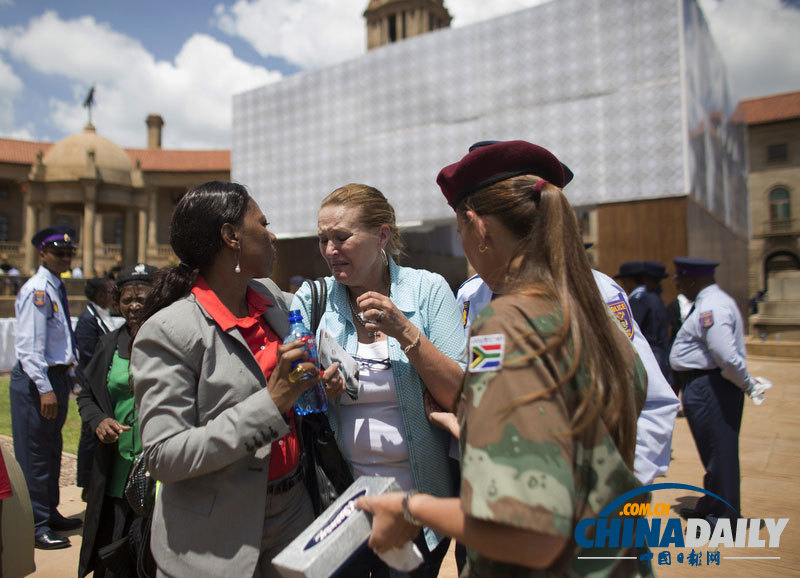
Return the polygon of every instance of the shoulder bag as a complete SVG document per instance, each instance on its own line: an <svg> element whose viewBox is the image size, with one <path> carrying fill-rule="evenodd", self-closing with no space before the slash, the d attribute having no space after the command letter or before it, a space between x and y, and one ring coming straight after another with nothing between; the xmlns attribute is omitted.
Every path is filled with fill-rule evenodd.
<svg viewBox="0 0 800 578"><path fill-rule="evenodd" d="M314 413L296 417L300 422L301 439L306 461L305 476L305 483L313 504L315 515L321 514L343 492L354 482L349 465L341 453L325 413ZM308 281L311 289L311 310L309 320L311 330L315 335L326 306L327 298L327 287L323 277L315 281Z"/></svg>

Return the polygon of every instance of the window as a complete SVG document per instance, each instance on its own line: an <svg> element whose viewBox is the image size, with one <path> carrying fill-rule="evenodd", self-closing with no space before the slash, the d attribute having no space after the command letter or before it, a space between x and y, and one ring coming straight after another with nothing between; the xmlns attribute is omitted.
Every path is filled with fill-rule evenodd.
<svg viewBox="0 0 800 578"><path fill-rule="evenodd" d="M767 162L783 162L788 160L788 147L787 143L776 144L768 145L767 150Z"/></svg>
<svg viewBox="0 0 800 578"><path fill-rule="evenodd" d="M9 242L9 217L6 215L0 215L0 242Z"/></svg>
<svg viewBox="0 0 800 578"><path fill-rule="evenodd" d="M114 225L113 229L114 233L114 244L118 245L122 245L123 239L123 220L118 218L114 220Z"/></svg>
<svg viewBox="0 0 800 578"><path fill-rule="evenodd" d="M770 212L770 218L773 230L778 230L790 228L791 219L790 195L788 190L782 187L778 187L769 192Z"/></svg>
<svg viewBox="0 0 800 578"><path fill-rule="evenodd" d="M389 42L393 42L397 41L396 18L396 14L391 14L388 18L388 34Z"/></svg>

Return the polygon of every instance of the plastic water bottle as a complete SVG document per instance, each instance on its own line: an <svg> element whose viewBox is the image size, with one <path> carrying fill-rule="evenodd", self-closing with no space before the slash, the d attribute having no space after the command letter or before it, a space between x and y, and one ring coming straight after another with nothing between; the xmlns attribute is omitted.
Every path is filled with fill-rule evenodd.
<svg viewBox="0 0 800 578"><path fill-rule="evenodd" d="M304 343L303 349L308 353L308 361L314 364L315 368L313 372L309 371L304 374L303 379L319 375L319 361L315 337L305 326L302 322L303 318L300 310L291 310L289 315L290 329L285 341L290 342L299 340ZM302 415L327 411L327 396L323 385L319 379L314 385L299 395L295 403L294 407L297 414ZM297 361L293 363L293 368L301 362Z"/></svg>

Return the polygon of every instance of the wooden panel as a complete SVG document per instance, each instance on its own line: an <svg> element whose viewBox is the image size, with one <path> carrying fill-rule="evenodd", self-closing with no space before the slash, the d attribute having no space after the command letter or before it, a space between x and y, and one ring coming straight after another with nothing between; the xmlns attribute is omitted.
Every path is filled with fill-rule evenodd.
<svg viewBox="0 0 800 578"><path fill-rule="evenodd" d="M288 290L289 284L288 279L295 275L302 275L311 279L329 275L330 271L320 253L317 237L308 237L304 238L277 240L277 258L272 278L283 290Z"/></svg>
<svg viewBox="0 0 800 578"><path fill-rule="evenodd" d="M744 318L747 319L749 256L747 237L730 230L723 222L699 205L690 198L687 206L688 256L718 261L721 265L716 269L715 279L718 285L736 300Z"/></svg>
<svg viewBox="0 0 800 578"><path fill-rule="evenodd" d="M686 197L671 198L601 205L597 209L597 242L594 248L598 270L612 276L619 270L619 266L622 262L649 260L660 262L665 265L670 276L663 281L663 299L666 305L676 297L676 291L671 276L674 271L672 261L673 257L687 254L687 234Z"/></svg>

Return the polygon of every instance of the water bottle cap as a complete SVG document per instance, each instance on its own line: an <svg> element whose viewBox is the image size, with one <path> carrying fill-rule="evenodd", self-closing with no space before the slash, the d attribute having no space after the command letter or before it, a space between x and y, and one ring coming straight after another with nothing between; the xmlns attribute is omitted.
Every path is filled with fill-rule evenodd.
<svg viewBox="0 0 800 578"><path fill-rule="evenodd" d="M302 316L301 310L296 309L294 310L290 310L289 315L289 320L290 322L297 321L302 321L303 317Z"/></svg>

